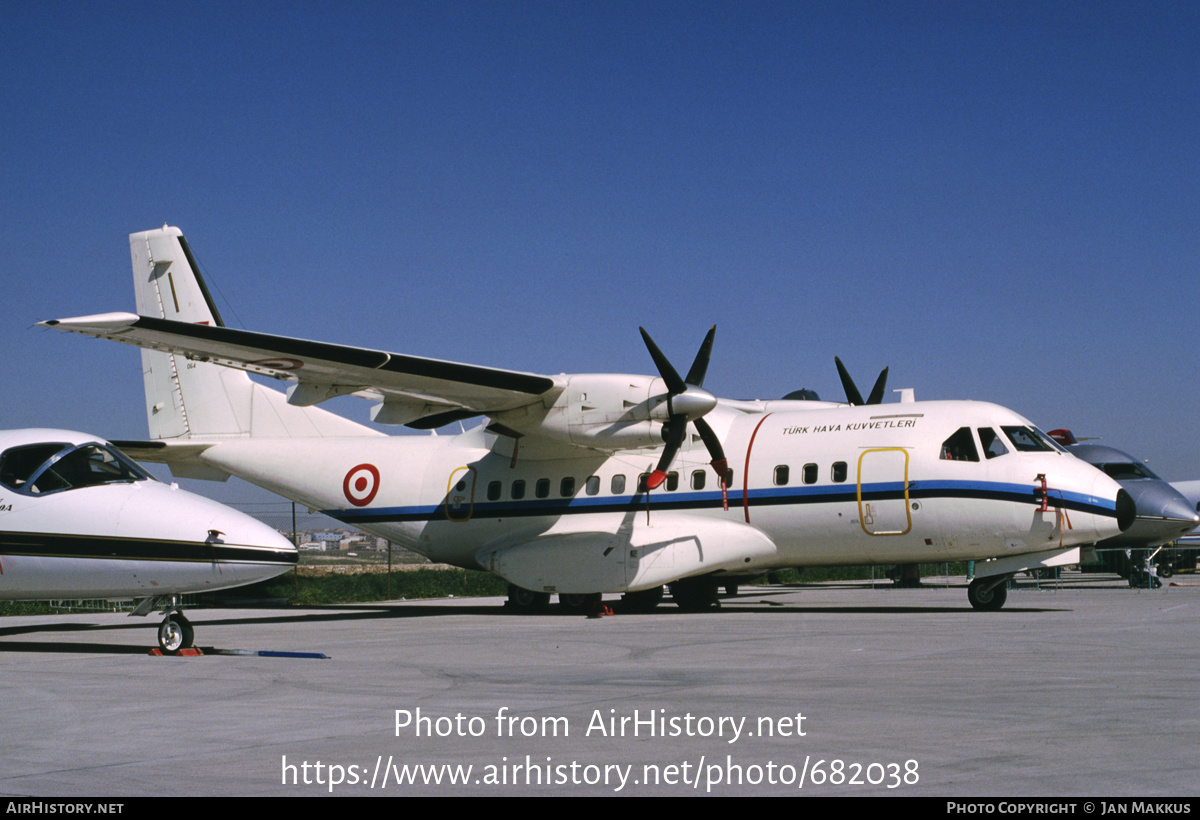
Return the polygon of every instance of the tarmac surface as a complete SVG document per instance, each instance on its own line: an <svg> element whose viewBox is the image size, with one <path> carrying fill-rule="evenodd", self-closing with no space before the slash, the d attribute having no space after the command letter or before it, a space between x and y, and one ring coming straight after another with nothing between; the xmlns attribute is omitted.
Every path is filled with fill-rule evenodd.
<svg viewBox="0 0 1200 820"><path fill-rule="evenodd" d="M652 614L605 617L505 615L496 598L302 609L189 611L200 648L324 653L328 659L210 654L199 657L151 657L158 619L111 614L31 616L0 619L0 679L3 683L0 793L10 796L348 795L835 795L1152 797L1200 795L1196 748L1200 745L1200 576L1181 576L1180 585L1151 591L1087 582L1011 590L1004 611L980 614L969 609L963 581L908 590L842 584L747 588L712 613L684 614L668 603Z"/></svg>

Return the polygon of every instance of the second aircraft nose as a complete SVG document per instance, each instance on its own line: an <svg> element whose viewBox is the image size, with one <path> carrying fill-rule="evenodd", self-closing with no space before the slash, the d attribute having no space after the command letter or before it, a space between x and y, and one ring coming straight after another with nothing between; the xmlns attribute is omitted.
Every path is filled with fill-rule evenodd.
<svg viewBox="0 0 1200 820"><path fill-rule="evenodd" d="M1190 532L1200 524L1200 516L1185 497L1165 482L1151 479L1120 482L1133 500L1136 510L1136 518L1132 526L1106 546L1120 546L1130 548L1148 548L1171 542Z"/></svg>

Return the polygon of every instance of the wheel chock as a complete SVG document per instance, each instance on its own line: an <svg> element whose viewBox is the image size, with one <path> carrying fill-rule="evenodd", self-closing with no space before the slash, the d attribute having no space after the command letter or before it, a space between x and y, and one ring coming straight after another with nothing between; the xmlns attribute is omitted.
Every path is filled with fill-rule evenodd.
<svg viewBox="0 0 1200 820"><path fill-rule="evenodd" d="M166 653L158 648L152 649L148 654L152 656L179 657L189 657L204 656L202 650L196 647L193 647L180 650L172 654Z"/></svg>
<svg viewBox="0 0 1200 820"><path fill-rule="evenodd" d="M598 619L607 616L612 616L614 613L612 608L601 601L597 601L593 606L587 617L590 619Z"/></svg>

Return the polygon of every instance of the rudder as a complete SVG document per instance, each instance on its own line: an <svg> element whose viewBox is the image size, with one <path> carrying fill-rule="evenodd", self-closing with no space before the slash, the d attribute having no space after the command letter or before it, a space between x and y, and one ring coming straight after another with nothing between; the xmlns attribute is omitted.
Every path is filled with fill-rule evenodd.
<svg viewBox="0 0 1200 820"><path fill-rule="evenodd" d="M192 360L185 356L143 348L141 352L149 432L151 439L216 439L250 437L305 437L382 435L382 433L321 409L289 405L282 393L254 383L244 371ZM180 229L164 225L161 229L130 234L130 246L138 315L198 324L224 325Z"/></svg>

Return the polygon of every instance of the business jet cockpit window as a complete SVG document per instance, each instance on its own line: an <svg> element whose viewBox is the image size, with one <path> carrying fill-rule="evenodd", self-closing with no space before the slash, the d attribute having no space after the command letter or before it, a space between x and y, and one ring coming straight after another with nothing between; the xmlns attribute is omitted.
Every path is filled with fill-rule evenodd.
<svg viewBox="0 0 1200 820"><path fill-rule="evenodd" d="M37 444L11 448L0 455L0 482L17 491L29 494L42 494L105 484L130 482L151 479L147 473L119 452L100 444L88 444L77 446L61 444Z"/></svg>
<svg viewBox="0 0 1200 820"><path fill-rule="evenodd" d="M1162 480L1146 466L1130 462L1113 462L1100 465L1102 469L1107 475L1116 480L1141 479L1149 479Z"/></svg>

